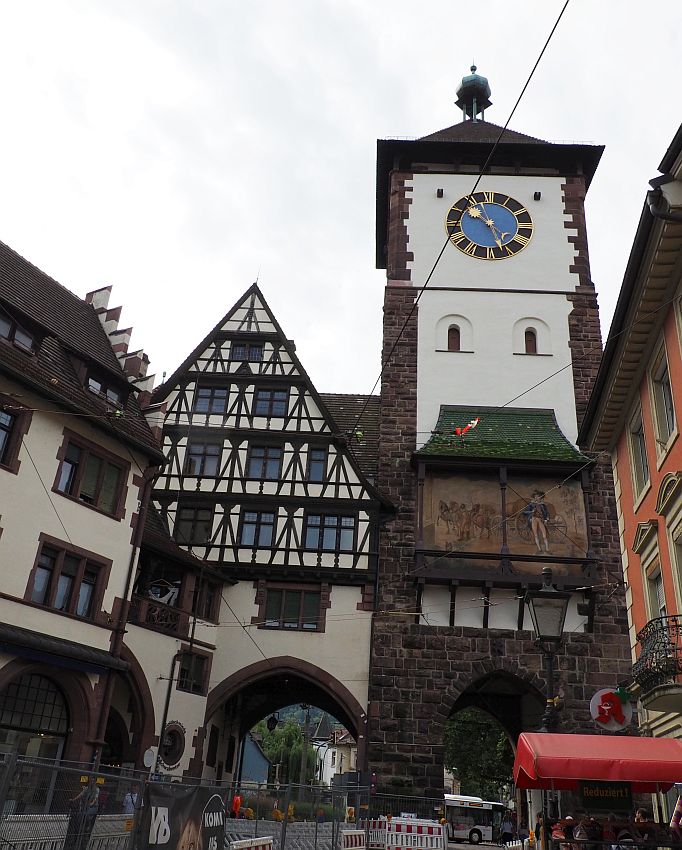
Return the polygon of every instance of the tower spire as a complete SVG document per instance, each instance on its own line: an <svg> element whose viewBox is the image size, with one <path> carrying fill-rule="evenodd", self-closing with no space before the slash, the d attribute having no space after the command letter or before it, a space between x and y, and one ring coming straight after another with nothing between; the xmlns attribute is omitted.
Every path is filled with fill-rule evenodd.
<svg viewBox="0 0 682 850"><path fill-rule="evenodd" d="M481 76L476 73L477 68L475 64L471 64L471 74L463 77L461 84L456 93L458 98L455 105L463 110L463 120L468 120L477 121L479 113L484 121L484 110L493 104L490 99L491 91L487 78Z"/></svg>

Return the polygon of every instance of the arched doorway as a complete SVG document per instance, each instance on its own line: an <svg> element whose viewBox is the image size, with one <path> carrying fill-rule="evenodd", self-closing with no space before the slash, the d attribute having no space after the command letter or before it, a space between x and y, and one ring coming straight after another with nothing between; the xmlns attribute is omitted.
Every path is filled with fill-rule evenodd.
<svg viewBox="0 0 682 850"><path fill-rule="evenodd" d="M444 741L444 766L457 765L460 769L461 793L479 796L490 801L499 802L512 809L515 829L530 824L530 812L525 792L514 792L512 780L512 766L518 738L521 732L540 729L545 702L540 683L525 671L512 669L508 661L504 669L493 669L467 684L459 693L454 701L445 726Z"/></svg>
<svg viewBox="0 0 682 850"><path fill-rule="evenodd" d="M228 677L208 694L204 739L198 741L190 768L195 774L214 775L216 779L230 780L238 775L240 764L241 744L255 724L294 704L315 706L338 720L357 743L357 769L364 769L366 756L366 716L363 708L347 688L324 670L302 660L288 656L269 659L249 666Z"/></svg>
<svg viewBox="0 0 682 850"><path fill-rule="evenodd" d="M511 791L514 749L506 729L488 712L475 707L467 707L453 714L446 724L444 739L444 765L446 773L450 772L453 793L477 796L490 801L508 802Z"/></svg>

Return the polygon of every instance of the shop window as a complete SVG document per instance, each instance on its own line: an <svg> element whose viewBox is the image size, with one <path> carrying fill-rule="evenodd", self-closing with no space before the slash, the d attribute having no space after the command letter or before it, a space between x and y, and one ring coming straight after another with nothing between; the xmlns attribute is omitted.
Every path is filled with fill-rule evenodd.
<svg viewBox="0 0 682 850"><path fill-rule="evenodd" d="M0 727L33 730L37 733L53 735L66 735L69 727L68 710L62 694L50 680L37 674L26 674L10 682L0 694Z"/></svg>
<svg viewBox="0 0 682 850"><path fill-rule="evenodd" d="M124 512L123 495L125 482L129 465L94 444L89 443L79 436L68 434L59 454L61 462L53 489L57 492L117 518L121 518Z"/></svg>

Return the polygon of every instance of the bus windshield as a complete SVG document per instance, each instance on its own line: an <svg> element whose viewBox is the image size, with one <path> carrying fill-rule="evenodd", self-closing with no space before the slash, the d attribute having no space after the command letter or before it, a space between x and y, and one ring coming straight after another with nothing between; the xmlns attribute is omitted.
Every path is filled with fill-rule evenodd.
<svg viewBox="0 0 682 850"><path fill-rule="evenodd" d="M498 840L500 835L500 826L505 806L499 802L485 801L481 798L463 795L445 794L446 823L449 841L467 841L473 844Z"/></svg>

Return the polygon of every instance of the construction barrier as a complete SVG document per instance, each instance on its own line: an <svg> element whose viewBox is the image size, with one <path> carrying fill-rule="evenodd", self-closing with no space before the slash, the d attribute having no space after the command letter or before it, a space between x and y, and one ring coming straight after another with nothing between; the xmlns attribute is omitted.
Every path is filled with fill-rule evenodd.
<svg viewBox="0 0 682 850"><path fill-rule="evenodd" d="M365 838L366 834L364 830L342 830L342 846L343 850L366 850Z"/></svg>
<svg viewBox="0 0 682 850"><path fill-rule="evenodd" d="M446 850L446 841L445 826L433 821L402 818L395 818L387 822L386 833L386 848L417 848L417 850Z"/></svg>
<svg viewBox="0 0 682 850"><path fill-rule="evenodd" d="M231 850L272 850L273 842L272 836L266 836L262 837L255 837L248 839L234 841L230 842L230 846Z"/></svg>
<svg viewBox="0 0 682 850"><path fill-rule="evenodd" d="M385 850L386 846L386 832L387 820L383 818L376 819L362 820L358 823L361 830L366 831L367 837L367 850Z"/></svg>

